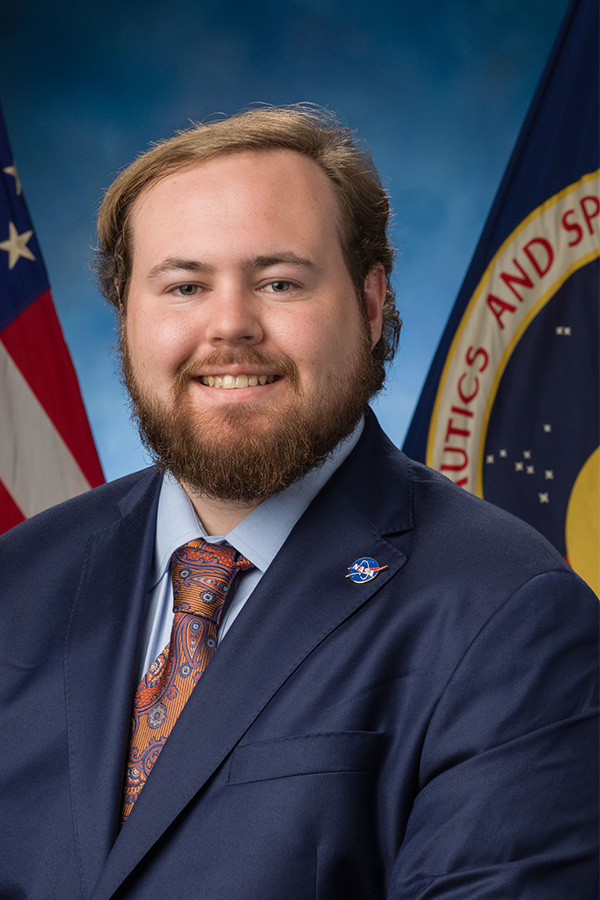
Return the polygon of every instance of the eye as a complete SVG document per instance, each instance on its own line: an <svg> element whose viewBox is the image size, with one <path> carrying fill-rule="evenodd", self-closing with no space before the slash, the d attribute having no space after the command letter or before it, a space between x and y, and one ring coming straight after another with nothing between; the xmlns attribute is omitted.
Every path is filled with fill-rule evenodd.
<svg viewBox="0 0 600 900"><path fill-rule="evenodd" d="M189 283L187 283L178 285L172 289L172 292L180 295L186 297L192 297L196 295L199 289L198 285Z"/></svg>
<svg viewBox="0 0 600 900"><path fill-rule="evenodd" d="M265 287L270 290L274 293L280 294L288 292L293 286L291 282L284 280L277 280L268 283Z"/></svg>

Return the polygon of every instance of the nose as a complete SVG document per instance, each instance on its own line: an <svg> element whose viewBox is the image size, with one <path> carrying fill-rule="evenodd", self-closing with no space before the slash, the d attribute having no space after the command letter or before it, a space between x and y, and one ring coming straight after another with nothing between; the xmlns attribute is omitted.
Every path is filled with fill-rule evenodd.
<svg viewBox="0 0 600 900"><path fill-rule="evenodd" d="M253 345L259 343L263 338L263 330L260 318L260 310L257 303L250 290L241 285L229 283L222 286L215 290L209 304L206 334L208 342L215 346L232 345Z"/></svg>

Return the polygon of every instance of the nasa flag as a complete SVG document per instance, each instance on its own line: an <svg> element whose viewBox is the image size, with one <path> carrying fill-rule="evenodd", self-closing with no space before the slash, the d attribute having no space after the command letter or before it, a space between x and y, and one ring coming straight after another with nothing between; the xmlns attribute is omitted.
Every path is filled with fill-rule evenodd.
<svg viewBox="0 0 600 900"><path fill-rule="evenodd" d="M41 253L25 203L17 168L12 155L3 119L0 111L0 533L41 510L102 483L104 479L80 393L76 375L55 310Z"/></svg>
<svg viewBox="0 0 600 900"><path fill-rule="evenodd" d="M598 11L596 0L574 0L569 8L528 113L426 381L403 450L450 477L455 483L521 517L545 535L598 594L600 590L599 309L600 202L599 198Z"/></svg>

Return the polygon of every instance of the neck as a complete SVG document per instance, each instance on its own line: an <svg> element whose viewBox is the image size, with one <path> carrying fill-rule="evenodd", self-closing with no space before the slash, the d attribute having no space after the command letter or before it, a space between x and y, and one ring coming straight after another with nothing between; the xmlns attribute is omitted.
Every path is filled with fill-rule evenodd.
<svg viewBox="0 0 600 900"><path fill-rule="evenodd" d="M251 501L245 504L211 498L193 491L185 483L181 483L189 497L207 536L225 535L236 526L254 509L259 505L259 501Z"/></svg>

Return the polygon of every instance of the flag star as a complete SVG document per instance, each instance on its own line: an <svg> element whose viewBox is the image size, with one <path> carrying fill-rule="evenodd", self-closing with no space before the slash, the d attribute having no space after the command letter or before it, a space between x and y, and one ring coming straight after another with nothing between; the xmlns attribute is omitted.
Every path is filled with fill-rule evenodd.
<svg viewBox="0 0 600 900"><path fill-rule="evenodd" d="M494 458L493 454L491 454L486 456L486 463L489 464L493 464L494 462Z"/></svg>
<svg viewBox="0 0 600 900"><path fill-rule="evenodd" d="M17 169L13 161L13 165L3 168L4 173L11 175L15 180L15 187L17 195L21 195L22 191L22 188Z"/></svg>
<svg viewBox="0 0 600 900"><path fill-rule="evenodd" d="M540 493L538 494L540 502L540 503L545 504L543 503L547 504L550 502L549 499L549 495L546 491L545 493Z"/></svg>
<svg viewBox="0 0 600 900"><path fill-rule="evenodd" d="M526 468L527 475L528 474L534 474L535 470L534 466L532 465L528 465Z"/></svg>
<svg viewBox="0 0 600 900"><path fill-rule="evenodd" d="M526 450L524 451L523 452L523 457L526 459L531 459L531 451L527 450Z"/></svg>
<svg viewBox="0 0 600 900"><path fill-rule="evenodd" d="M499 452L500 457L502 458L506 458L507 456L507 450L505 449L501 449Z"/></svg>
<svg viewBox="0 0 600 900"><path fill-rule="evenodd" d="M14 223L10 221L9 226L9 239L0 243L0 249L5 250L9 255L9 269L12 270L21 256L33 261L35 257L31 251L26 245L33 234L32 230L27 231L19 235Z"/></svg>
<svg viewBox="0 0 600 900"><path fill-rule="evenodd" d="M551 428L551 424L543 424L543 429L545 433L550 433L552 429Z"/></svg>
<svg viewBox="0 0 600 900"><path fill-rule="evenodd" d="M565 328L564 326L564 335L569 336L571 336L571 327L566 326Z"/></svg>
<svg viewBox="0 0 600 900"><path fill-rule="evenodd" d="M563 326L557 326L555 330L556 334L559 335L563 335L564 331L564 330Z"/></svg>
<svg viewBox="0 0 600 900"><path fill-rule="evenodd" d="M519 461L515 462L515 471L522 471L524 470L524 466L523 462Z"/></svg>
<svg viewBox="0 0 600 900"><path fill-rule="evenodd" d="M545 479L548 480L552 480L554 479L554 475L553 470L545 470Z"/></svg>

